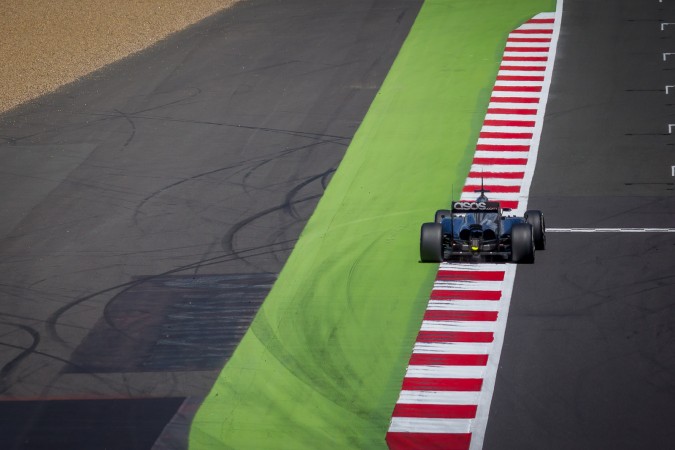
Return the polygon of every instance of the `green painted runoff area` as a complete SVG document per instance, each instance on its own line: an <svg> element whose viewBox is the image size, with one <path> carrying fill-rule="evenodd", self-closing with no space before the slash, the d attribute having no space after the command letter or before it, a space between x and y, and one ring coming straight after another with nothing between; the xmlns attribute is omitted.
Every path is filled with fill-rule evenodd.
<svg viewBox="0 0 675 450"><path fill-rule="evenodd" d="M426 0L396 60L356 134L342 162L263 306L193 421L190 436L191 449L387 449L384 439L438 265L418 263L420 223L432 221L435 210L449 206L452 186L459 193L467 174L508 33L537 13L555 10L555 0Z"/></svg>

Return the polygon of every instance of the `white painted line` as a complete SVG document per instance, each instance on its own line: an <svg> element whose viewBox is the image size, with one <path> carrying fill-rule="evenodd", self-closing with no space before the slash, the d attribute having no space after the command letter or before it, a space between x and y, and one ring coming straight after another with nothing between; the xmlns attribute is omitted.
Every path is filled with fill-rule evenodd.
<svg viewBox="0 0 675 450"><path fill-rule="evenodd" d="M528 77L543 77L543 74L536 71L523 70L501 69L498 73L499 77L509 76Z"/></svg>
<svg viewBox="0 0 675 450"><path fill-rule="evenodd" d="M478 403L480 392L470 391L415 391L403 390L397 403L404 404L426 404L449 405L475 405Z"/></svg>
<svg viewBox="0 0 675 450"><path fill-rule="evenodd" d="M675 54L675 53L668 53L664 52L663 55L663 59L664 63L666 61L668 56Z"/></svg>
<svg viewBox="0 0 675 450"><path fill-rule="evenodd" d="M393 417L390 424L389 432L429 433L469 433L472 423L472 419L438 419L416 418Z"/></svg>
<svg viewBox="0 0 675 450"><path fill-rule="evenodd" d="M573 233L675 233L675 228L546 228L546 232Z"/></svg>
<svg viewBox="0 0 675 450"><path fill-rule="evenodd" d="M675 127L675 124L668 124L668 133L671 134L672 134L672 128Z"/></svg>
<svg viewBox="0 0 675 450"><path fill-rule="evenodd" d="M527 133L534 128L532 125L483 125L481 132L509 133ZM523 121L522 117L519 121Z"/></svg>
<svg viewBox="0 0 675 450"><path fill-rule="evenodd" d="M669 93L670 88L671 88L675 87L674 85L666 85L665 88L666 95L670 94Z"/></svg>
<svg viewBox="0 0 675 450"><path fill-rule="evenodd" d="M491 346L489 343L415 343L413 353L420 354L447 354L470 355L485 355L489 353Z"/></svg>
<svg viewBox="0 0 675 450"><path fill-rule="evenodd" d="M506 273L507 269L503 265L499 264L490 263L480 264L460 263L454 262L442 262L439 267L439 271L465 271L474 273L477 272L487 272L494 271L499 272Z"/></svg>
<svg viewBox="0 0 675 450"><path fill-rule="evenodd" d="M494 201L501 200L511 201L515 200L522 201L525 197L519 192L515 193L495 193L489 196L490 201ZM466 200L475 199L476 194L472 193L465 193L468 198L463 198L460 200ZM464 197L464 195L461 196Z"/></svg>
<svg viewBox="0 0 675 450"><path fill-rule="evenodd" d="M675 165L674 165L672 166L671 167L671 176L675 177Z"/></svg>
<svg viewBox="0 0 675 450"><path fill-rule="evenodd" d="M661 31L665 31L665 26L673 25L673 23L661 23Z"/></svg>
<svg viewBox="0 0 675 450"><path fill-rule="evenodd" d="M545 68L547 64L546 61L507 61L509 60L501 62L500 66L514 66L537 67ZM540 73L538 70L536 73Z"/></svg>
<svg viewBox="0 0 675 450"><path fill-rule="evenodd" d="M406 373L406 377L411 378L462 378L477 379L482 378L485 372L485 366L434 366L428 365L424 366L420 365L409 365Z"/></svg>
<svg viewBox="0 0 675 450"><path fill-rule="evenodd" d="M534 121L535 116L528 114L506 114L488 113L486 116L486 120L521 120ZM535 104L523 104L501 103L494 103L494 102L489 105L489 109L514 109L535 110L537 105Z"/></svg>
<svg viewBox="0 0 675 450"><path fill-rule="evenodd" d="M505 51L504 53L504 57L545 57L547 56L547 52L521 52Z"/></svg>

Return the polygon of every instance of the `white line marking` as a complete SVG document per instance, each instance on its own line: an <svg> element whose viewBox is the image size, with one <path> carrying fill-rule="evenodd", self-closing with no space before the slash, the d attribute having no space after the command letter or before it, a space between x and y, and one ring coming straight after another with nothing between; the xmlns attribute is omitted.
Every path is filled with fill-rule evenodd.
<svg viewBox="0 0 675 450"><path fill-rule="evenodd" d="M556 233L556 232L563 233L675 233L675 228L547 228L546 231Z"/></svg>
<svg viewBox="0 0 675 450"><path fill-rule="evenodd" d="M406 373L406 377L411 378L462 378L477 379L482 378L485 372L485 366L433 366L429 365L425 366L419 365L409 365Z"/></svg>
<svg viewBox="0 0 675 450"><path fill-rule="evenodd" d="M666 85L665 87L666 95L670 94L669 93L669 89L675 87L675 86L671 85Z"/></svg>
<svg viewBox="0 0 675 450"><path fill-rule="evenodd" d="M539 87L543 85L543 81L516 81L500 80L495 81L495 86L499 86L520 87Z"/></svg>
<svg viewBox="0 0 675 450"><path fill-rule="evenodd" d="M391 432L429 433L469 433L472 423L472 419L437 419L415 418L392 417L391 424L389 430Z"/></svg>
<svg viewBox="0 0 675 450"><path fill-rule="evenodd" d="M675 124L669 124L668 127L668 133L671 134L672 134L672 128L675 127Z"/></svg>
<svg viewBox="0 0 675 450"><path fill-rule="evenodd" d="M499 291L501 287L501 281L447 281L439 280L434 282L433 290L470 290L493 291Z"/></svg>
<svg viewBox="0 0 675 450"><path fill-rule="evenodd" d="M497 165L489 164L473 164L471 167L471 171L475 172L479 172L483 171L488 172L522 172L526 169L524 165L515 165L495 164ZM470 200L475 200L475 194Z"/></svg>
<svg viewBox="0 0 675 450"><path fill-rule="evenodd" d="M663 55L663 59L664 63L666 61L668 56L675 54L675 53L668 53L664 52Z"/></svg>
<svg viewBox="0 0 675 450"><path fill-rule="evenodd" d="M512 97L533 98L539 98L542 96L541 92L531 91L526 91L521 90L517 91L492 91L492 97Z"/></svg>
<svg viewBox="0 0 675 450"><path fill-rule="evenodd" d="M672 25L674 24L672 23L661 23L661 31L665 31L665 26Z"/></svg>
<svg viewBox="0 0 675 450"><path fill-rule="evenodd" d="M486 189L489 190L491 186L521 186L522 180L518 179L496 178L486 178L483 180L480 178L467 178L466 185L480 185L482 180L483 182L484 180ZM496 154L500 154L503 152L490 152Z"/></svg>
<svg viewBox="0 0 675 450"><path fill-rule="evenodd" d="M475 151L475 157L486 158L492 158L496 157L505 158L526 158L529 150L519 151L486 151ZM495 185L495 182L490 184Z"/></svg>
<svg viewBox="0 0 675 450"><path fill-rule="evenodd" d="M673 166L671 166L671 176L675 177L675 165Z"/></svg>
<svg viewBox="0 0 675 450"><path fill-rule="evenodd" d="M478 144L489 145L530 145L530 139L515 139L493 138L478 138Z"/></svg>
<svg viewBox="0 0 675 450"><path fill-rule="evenodd" d="M468 391L415 391L403 390L397 403L408 404L426 404L449 405L476 405L480 396L480 392Z"/></svg>

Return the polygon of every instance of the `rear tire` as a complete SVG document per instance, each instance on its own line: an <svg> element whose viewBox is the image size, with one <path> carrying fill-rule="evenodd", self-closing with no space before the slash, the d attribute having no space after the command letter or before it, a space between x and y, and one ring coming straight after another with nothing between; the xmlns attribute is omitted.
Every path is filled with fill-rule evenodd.
<svg viewBox="0 0 675 450"><path fill-rule="evenodd" d="M435 223L441 223L443 217L447 218L451 218L451 210L437 210L435 216Z"/></svg>
<svg viewBox="0 0 675 450"><path fill-rule="evenodd" d="M545 225L544 217L542 212L537 210L531 210L526 212L524 216L526 220L532 227L533 237L535 245L536 250L544 250L546 246L546 242Z"/></svg>
<svg viewBox="0 0 675 450"><path fill-rule="evenodd" d="M426 223L421 226L420 249L420 258L422 262L430 262L437 263L442 262L443 258L442 237L442 226L438 223Z"/></svg>
<svg viewBox="0 0 675 450"><path fill-rule="evenodd" d="M533 236L532 227L529 223L518 223L513 225L511 233L511 247L512 251L511 258L512 262L517 263L525 263L530 264L534 262L534 256L535 248Z"/></svg>

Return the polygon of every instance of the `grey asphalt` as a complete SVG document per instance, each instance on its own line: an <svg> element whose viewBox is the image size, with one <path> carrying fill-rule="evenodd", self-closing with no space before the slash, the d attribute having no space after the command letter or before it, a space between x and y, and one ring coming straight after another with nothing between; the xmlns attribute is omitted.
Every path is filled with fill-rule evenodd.
<svg viewBox="0 0 675 450"><path fill-rule="evenodd" d="M484 449L673 449L675 405L675 234L576 234L548 233L548 250L538 253L534 266L519 266L485 441ZM675 227L674 178L671 173L675 136L668 133L668 123L675 123L675 90L666 95L665 86L675 84L675 56L663 58L663 53L675 52L675 25L661 25L675 21L675 6L670 2L565 0L560 42L529 206L545 211L547 227Z"/></svg>
<svg viewBox="0 0 675 450"><path fill-rule="evenodd" d="M0 117L0 397L33 401L34 408L16 405L23 414L31 413L29 425L2 439L24 449L49 430L52 448L94 448L77 431L50 420L48 399L172 399L155 405L160 409L177 408L174 399L187 399L176 415L183 422L171 436L163 436L157 448L179 448L184 445L184 426L242 336L330 180L410 28L422 0L248 0L127 59ZM147 448L147 434L133 423L116 430L127 448ZM90 407L68 402L72 418L89 418ZM88 422L91 427L103 427L125 408L108 408L111 415ZM6 402L3 414L12 414L12 404Z"/></svg>

